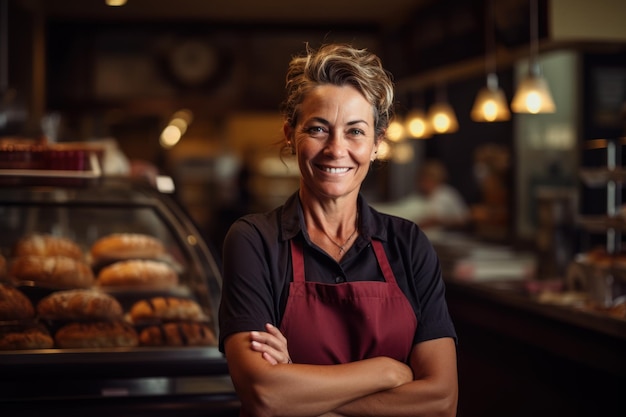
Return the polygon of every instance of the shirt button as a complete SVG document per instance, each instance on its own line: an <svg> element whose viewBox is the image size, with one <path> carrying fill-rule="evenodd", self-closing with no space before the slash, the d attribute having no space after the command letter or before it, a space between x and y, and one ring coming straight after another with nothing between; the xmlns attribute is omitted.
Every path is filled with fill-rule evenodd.
<svg viewBox="0 0 626 417"><path fill-rule="evenodd" d="M341 283L345 282L345 281L344 277L340 276L338 276L335 278L335 282L337 283Z"/></svg>

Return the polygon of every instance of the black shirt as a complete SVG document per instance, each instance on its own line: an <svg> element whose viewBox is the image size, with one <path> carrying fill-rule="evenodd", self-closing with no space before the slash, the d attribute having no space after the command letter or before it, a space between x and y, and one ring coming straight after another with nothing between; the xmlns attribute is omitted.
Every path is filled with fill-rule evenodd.
<svg viewBox="0 0 626 417"><path fill-rule="evenodd" d="M448 312L445 296L445 289L438 258L427 237L414 222L378 212L372 208L359 195L359 235L353 245L338 262L310 241L305 228L300 200L297 191L281 206L267 213L246 215L235 222L226 235L223 248L223 284L219 316L220 335L219 345L222 352L224 339L234 333L253 330L264 331L264 325L269 322L279 328L285 308L292 275L292 268L289 239L298 239L303 246L306 280L327 283L336 283L364 280L385 281L370 242L372 238L381 240L398 284L414 309L418 323L413 344L441 337L456 337L454 326Z"/></svg>

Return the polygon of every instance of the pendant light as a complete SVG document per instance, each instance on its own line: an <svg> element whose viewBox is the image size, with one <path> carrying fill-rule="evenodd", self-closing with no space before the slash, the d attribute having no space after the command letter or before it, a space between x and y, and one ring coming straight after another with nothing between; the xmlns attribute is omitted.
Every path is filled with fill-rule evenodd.
<svg viewBox="0 0 626 417"><path fill-rule="evenodd" d="M389 125L387 129L386 136L390 141L394 142L398 142L402 141L405 137L405 129L400 116L396 115Z"/></svg>
<svg viewBox="0 0 626 417"><path fill-rule="evenodd" d="M538 61L538 11L537 0L530 0L530 52L528 73L519 86L511 104L512 112L519 113L529 113L533 114L544 113L554 113L556 109L547 81L541 74L541 70Z"/></svg>
<svg viewBox="0 0 626 417"><path fill-rule="evenodd" d="M414 103L413 96L410 96L411 109L406 116L405 121L405 129L408 137L415 139L426 139L432 136L432 130L425 112L423 109L423 105L420 94L420 99L417 104Z"/></svg>
<svg viewBox="0 0 626 417"><path fill-rule="evenodd" d="M434 134L446 134L456 132L458 129L458 122L454 110L447 100L445 88L440 86L437 91L437 97L435 103L430 106L428 113L428 119Z"/></svg>
<svg viewBox="0 0 626 417"><path fill-rule="evenodd" d="M498 78L496 72L496 62L495 51L493 5L493 0L489 0L487 7L487 12L485 28L485 38L486 42L485 53L485 60L487 75L486 86L479 90L470 114L473 121L486 122L505 121L510 119L510 113L504 91L498 87Z"/></svg>

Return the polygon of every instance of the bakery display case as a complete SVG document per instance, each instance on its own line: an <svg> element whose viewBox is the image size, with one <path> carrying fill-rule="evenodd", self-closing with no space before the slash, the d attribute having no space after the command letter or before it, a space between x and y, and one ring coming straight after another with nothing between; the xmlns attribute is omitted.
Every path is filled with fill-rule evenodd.
<svg viewBox="0 0 626 417"><path fill-rule="evenodd" d="M217 313L221 284L220 270L213 251L175 200L150 185L121 178L76 174L66 170L61 177L13 171L19 175L0 176L0 370L0 405L3 415L32 415L52 411L66 415L202 415L233 416L239 414L239 404L230 379L226 362L217 347Z"/></svg>

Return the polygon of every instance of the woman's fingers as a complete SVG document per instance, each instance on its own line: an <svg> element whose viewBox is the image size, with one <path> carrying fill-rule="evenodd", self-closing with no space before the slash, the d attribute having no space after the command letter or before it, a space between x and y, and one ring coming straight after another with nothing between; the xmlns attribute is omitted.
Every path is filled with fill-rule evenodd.
<svg viewBox="0 0 626 417"><path fill-rule="evenodd" d="M251 344L253 350L262 353L264 358L273 364L282 363L289 363L291 362L287 346L287 340L278 329L270 324L266 325L267 332L254 331L250 332Z"/></svg>

